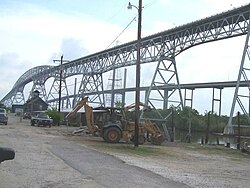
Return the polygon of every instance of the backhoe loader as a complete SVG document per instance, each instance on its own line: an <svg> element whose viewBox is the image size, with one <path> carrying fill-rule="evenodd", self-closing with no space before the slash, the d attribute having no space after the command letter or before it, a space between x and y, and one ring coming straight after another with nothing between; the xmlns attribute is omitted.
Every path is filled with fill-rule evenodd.
<svg viewBox="0 0 250 188"><path fill-rule="evenodd" d="M134 142L134 138L135 122L127 121L126 117L125 112L135 107L135 105L131 105L127 107L123 108L99 108L98 113L93 113L93 108L88 105L88 97L84 97L75 107L65 118L67 120L72 117L84 106L86 121L86 125L88 128L89 133L93 135L102 137L106 142L113 143L117 143L122 139L126 142L130 141ZM149 141L153 144L159 145L165 140L164 136L158 126L149 120L144 121L139 123L139 144L143 144L146 139L146 135L150 136L149 137Z"/></svg>

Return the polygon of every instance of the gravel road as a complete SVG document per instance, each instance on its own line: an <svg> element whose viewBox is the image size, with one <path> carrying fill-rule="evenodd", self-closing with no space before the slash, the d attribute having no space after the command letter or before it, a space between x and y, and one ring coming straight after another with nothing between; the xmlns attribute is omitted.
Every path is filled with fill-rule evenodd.
<svg viewBox="0 0 250 188"><path fill-rule="evenodd" d="M183 183L178 182L162 176L149 170L134 166L128 164L114 156L96 151L85 146L69 140L62 135L47 134L48 131L53 129L41 127L31 127L28 120L24 120L20 121L19 117L10 114L8 126L0 125L0 146L13 148L16 152L15 160L3 162L0 166L0 187L3 188L39 188L58 187L62 188L93 187L97 188L102 187L158 187L189 187Z"/></svg>

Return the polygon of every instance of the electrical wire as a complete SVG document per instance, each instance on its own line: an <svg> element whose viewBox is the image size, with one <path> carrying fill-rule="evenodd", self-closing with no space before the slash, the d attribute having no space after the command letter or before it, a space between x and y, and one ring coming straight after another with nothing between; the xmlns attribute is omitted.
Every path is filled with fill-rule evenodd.
<svg viewBox="0 0 250 188"><path fill-rule="evenodd" d="M117 40L125 31L132 23L135 19L136 21L136 17L138 16L135 16L128 24L118 35L106 48L107 50L112 44L113 46L113 43L117 41ZM153 0L147 4L143 7L143 9L147 8L151 6L157 1L159 0ZM118 12L114 14L115 15L111 17L112 20L114 16L115 17L120 11L124 6L118 11Z"/></svg>
<svg viewBox="0 0 250 188"><path fill-rule="evenodd" d="M135 16L129 23L118 35L107 47L106 49L107 49L119 38L128 27L132 24L135 19L136 21L136 17L138 16Z"/></svg>
<svg viewBox="0 0 250 188"><path fill-rule="evenodd" d="M150 7L151 6L159 0L152 0L152 1L145 5L144 8Z"/></svg>

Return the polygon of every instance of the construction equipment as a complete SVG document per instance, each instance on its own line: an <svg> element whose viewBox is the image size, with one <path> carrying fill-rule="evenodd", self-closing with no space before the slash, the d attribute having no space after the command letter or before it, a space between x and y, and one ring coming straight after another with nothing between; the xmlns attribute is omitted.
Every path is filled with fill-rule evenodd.
<svg viewBox="0 0 250 188"><path fill-rule="evenodd" d="M86 121L86 125L90 133L96 136L102 137L106 142L113 143L117 143L122 139L127 142L130 141L134 141L135 123L127 120L125 113L129 110L134 108L136 105L130 105L124 108L100 108L97 110L95 110L87 104L88 100L88 97L84 97L80 102L78 102L74 109L65 117L66 120L73 116L84 106ZM148 139L152 143L158 145L162 143L165 139L161 131L157 125L153 123L149 120L144 121L139 123L139 144L143 144L146 139L146 134ZM144 108L149 108L144 105L140 104Z"/></svg>

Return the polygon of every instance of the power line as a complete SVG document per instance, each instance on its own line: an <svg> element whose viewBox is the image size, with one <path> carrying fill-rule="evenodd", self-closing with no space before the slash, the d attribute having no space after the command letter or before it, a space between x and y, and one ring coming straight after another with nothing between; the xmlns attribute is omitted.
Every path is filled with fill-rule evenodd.
<svg viewBox="0 0 250 188"><path fill-rule="evenodd" d="M145 5L143 8L146 8L151 6L155 3L157 3L155 2L159 0L152 0L152 1Z"/></svg>
<svg viewBox="0 0 250 188"><path fill-rule="evenodd" d="M136 16L137 17L136 15L129 23L118 35L107 47L106 49L107 49L120 37L127 28L131 25L134 20L136 20Z"/></svg>
<svg viewBox="0 0 250 188"><path fill-rule="evenodd" d="M113 43L117 41L117 40L124 32L132 23L135 19L136 21L136 17L138 16L135 16L128 24L118 35L107 47L106 49L108 49ZM149 7L153 5L157 0L153 0L147 4L143 7L144 9ZM119 11L113 15L110 19L114 19L112 18L115 17L120 11L124 6L124 4Z"/></svg>

